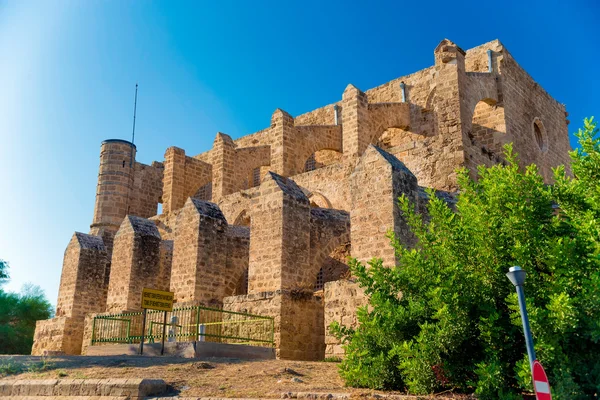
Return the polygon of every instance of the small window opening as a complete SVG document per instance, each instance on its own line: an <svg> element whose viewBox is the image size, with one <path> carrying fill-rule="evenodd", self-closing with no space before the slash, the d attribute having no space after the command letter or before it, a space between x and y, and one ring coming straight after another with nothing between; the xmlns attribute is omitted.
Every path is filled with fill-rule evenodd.
<svg viewBox="0 0 600 400"><path fill-rule="evenodd" d="M315 157L314 153L306 160L305 165L305 169L304 167L305 172L307 172L312 171L316 169L316 164Z"/></svg>
<svg viewBox="0 0 600 400"><path fill-rule="evenodd" d="M323 268L321 268L318 273L317 275L317 279L314 287L314 291L322 290L324 287L324 277Z"/></svg>
<svg viewBox="0 0 600 400"><path fill-rule="evenodd" d="M260 184L261 179L260 174L260 167L258 167L253 170L253 187L259 186Z"/></svg>
<svg viewBox="0 0 600 400"><path fill-rule="evenodd" d="M534 123L534 128L535 136L537 143L541 150L543 147L543 138L541 130L538 124L536 123Z"/></svg>
<svg viewBox="0 0 600 400"><path fill-rule="evenodd" d="M125 166L126 161L124 160L123 159L122 166L122 167L126 167Z"/></svg>
<svg viewBox="0 0 600 400"><path fill-rule="evenodd" d="M536 143L542 152L546 152L548 147L546 132L544 127L542 123L539 118L535 118L533 125L533 131Z"/></svg>

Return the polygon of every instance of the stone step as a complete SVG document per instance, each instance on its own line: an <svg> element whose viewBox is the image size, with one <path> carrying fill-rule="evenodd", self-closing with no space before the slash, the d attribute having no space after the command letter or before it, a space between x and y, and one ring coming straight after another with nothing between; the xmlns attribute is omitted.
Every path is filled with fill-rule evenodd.
<svg viewBox="0 0 600 400"><path fill-rule="evenodd" d="M74 399L93 399L97 398L108 399L141 399L147 396L154 396L164 394L167 389L166 383L159 379L143 379L139 378L121 379L81 379L9 380L0 380L0 397L15 399L19 398Z"/></svg>
<svg viewBox="0 0 600 400"><path fill-rule="evenodd" d="M131 399L131 397L125 396L11 396L10 398L14 400L126 400Z"/></svg>

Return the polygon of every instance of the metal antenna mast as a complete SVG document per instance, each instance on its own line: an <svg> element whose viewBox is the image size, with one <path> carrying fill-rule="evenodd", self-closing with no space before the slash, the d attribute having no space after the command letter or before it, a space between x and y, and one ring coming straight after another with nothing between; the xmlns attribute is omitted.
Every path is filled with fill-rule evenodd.
<svg viewBox="0 0 600 400"><path fill-rule="evenodd" d="M130 167L134 166L133 165L134 149L135 129L136 116L137 102L138 87L138 83L136 82L135 96L134 105L133 121L132 138L131 142L132 144L131 148L130 163Z"/></svg>
<svg viewBox="0 0 600 400"><path fill-rule="evenodd" d="M136 117L137 99L138 87L138 83L136 82L135 96L134 105L133 121L132 138L132 144L134 143L135 135L135 129Z"/></svg>

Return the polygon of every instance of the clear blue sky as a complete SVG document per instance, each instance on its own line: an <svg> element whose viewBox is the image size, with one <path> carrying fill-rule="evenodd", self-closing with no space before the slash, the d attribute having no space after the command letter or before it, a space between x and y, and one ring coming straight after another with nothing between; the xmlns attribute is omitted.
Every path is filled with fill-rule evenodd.
<svg viewBox="0 0 600 400"><path fill-rule="evenodd" d="M0 0L0 257L10 262L12 279L6 289L18 291L26 281L42 286L53 304L56 300L64 249L74 231L88 232L92 218L101 141L110 138L130 139L135 81L140 84L136 138L139 162L162 160L166 148L175 145L194 155L210 148L217 130L238 137L269 126L271 113L278 107L296 115L340 99L348 82L364 90L432 65L434 47L446 36L465 49L499 38L520 63L553 97L567 105L571 120L570 131L576 131L584 117L598 113L600 54L598 50L600 6L594 1L477 1L468 6L458 1L433 2L373 1L354 4L350 1L299 1L292 5L279 1L50 1Z"/></svg>

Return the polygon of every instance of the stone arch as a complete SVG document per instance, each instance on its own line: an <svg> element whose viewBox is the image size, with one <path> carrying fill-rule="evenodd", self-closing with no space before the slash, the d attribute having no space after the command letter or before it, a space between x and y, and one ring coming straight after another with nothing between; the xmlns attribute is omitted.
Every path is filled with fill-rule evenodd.
<svg viewBox="0 0 600 400"><path fill-rule="evenodd" d="M405 151L414 147L414 143L422 139L422 135L410 131L410 130L394 127L386 129L375 139L373 144L378 147L389 152L394 153ZM399 150L396 152L393 150L395 149Z"/></svg>
<svg viewBox="0 0 600 400"><path fill-rule="evenodd" d="M244 295L248 294L248 287L249 281L248 276L249 278L249 271L247 267L243 272L241 277L237 280L237 284L232 295L236 296L239 295Z"/></svg>
<svg viewBox="0 0 600 400"><path fill-rule="evenodd" d="M247 209L243 209L243 210L239 212L234 221L233 225L250 227L251 225L251 218L249 213Z"/></svg>
<svg viewBox="0 0 600 400"><path fill-rule="evenodd" d="M350 222L349 213L341 210L317 208L311 209L311 237L310 260L310 269L306 275L311 277L310 288L315 286L319 272L323 267L325 262L335 250L343 246L348 247L348 255L351 237Z"/></svg>
<svg viewBox="0 0 600 400"><path fill-rule="evenodd" d="M311 146L308 150L302 153L298 159L305 161L300 170L302 172L309 172L323 167L340 161L343 155L343 154L339 149L329 148L327 147Z"/></svg>
<svg viewBox="0 0 600 400"><path fill-rule="evenodd" d="M310 154L304 163L302 172L308 172L330 165L340 161L343 157L343 153L339 151L330 149L322 149L314 152Z"/></svg>
<svg viewBox="0 0 600 400"><path fill-rule="evenodd" d="M491 165L502 161L502 147L507 140L506 133L506 127L504 115L504 108L494 98L484 97L475 104L472 108L471 119L465 122L465 127L466 137L464 137L466 157L466 162L473 172L478 165Z"/></svg>
<svg viewBox="0 0 600 400"><path fill-rule="evenodd" d="M377 103L369 105L370 128L369 143L373 144L388 130L395 129L408 131L410 128L410 120L408 104L404 103Z"/></svg>
<svg viewBox="0 0 600 400"><path fill-rule="evenodd" d="M425 107L422 111L433 111L436 103L437 98L436 97L436 90L437 86L434 86L427 95L425 103Z"/></svg>
<svg viewBox="0 0 600 400"><path fill-rule="evenodd" d="M312 284L315 289L320 274L324 275L323 270L324 265L334 251L335 250L343 246L350 246L350 232L348 232L336 237L332 237L324 248L320 249L314 256L311 256L312 260L311 267L312 276L314 276ZM323 277L323 284L330 280Z"/></svg>
<svg viewBox="0 0 600 400"><path fill-rule="evenodd" d="M331 126L321 125L296 126L299 143L296 150L296 164L295 168L298 173L306 172L337 162L341 159L343 150L342 145L342 135L341 126L335 125ZM307 167L311 158L314 158L314 163L312 169Z"/></svg>
<svg viewBox="0 0 600 400"><path fill-rule="evenodd" d="M317 274L313 289L315 292L324 289L325 282L326 283L350 277L350 268L347 263L348 259L351 255L351 242L345 242L335 248L323 261L323 263Z"/></svg>
<svg viewBox="0 0 600 400"><path fill-rule="evenodd" d="M310 206L313 208L330 208L332 207L331 203L322 193L318 192L315 191L308 194L307 196L310 202Z"/></svg>
<svg viewBox="0 0 600 400"><path fill-rule="evenodd" d="M535 117L532 123L532 131L533 137L541 153L546 153L548 150L548 141L547 132L545 127L543 123L539 117Z"/></svg>

